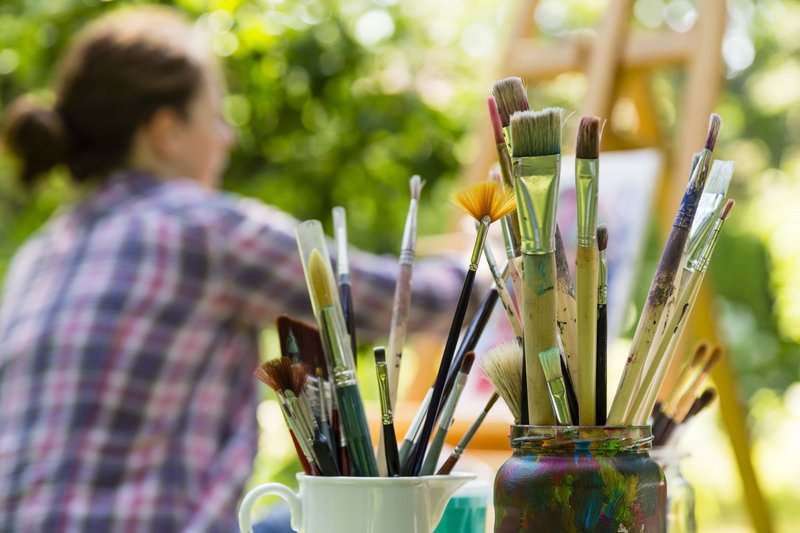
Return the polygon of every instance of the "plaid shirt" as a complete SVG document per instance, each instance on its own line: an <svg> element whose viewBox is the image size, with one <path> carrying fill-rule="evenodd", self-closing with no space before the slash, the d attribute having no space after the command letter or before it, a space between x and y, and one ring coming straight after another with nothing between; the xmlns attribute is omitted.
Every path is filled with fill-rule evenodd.
<svg viewBox="0 0 800 533"><path fill-rule="evenodd" d="M310 318L310 307L294 236L295 219L259 203L203 189L187 180L161 181L131 171L118 175L87 198L55 215L16 255L7 278L0 313L0 532L235 532L235 511L256 450L256 382L251 374L258 362L258 330L282 312ZM396 259L353 252L351 266L360 333L387 336L397 265ZM448 261L418 261L414 276L414 310L410 327L445 330L462 281L461 270Z"/></svg>

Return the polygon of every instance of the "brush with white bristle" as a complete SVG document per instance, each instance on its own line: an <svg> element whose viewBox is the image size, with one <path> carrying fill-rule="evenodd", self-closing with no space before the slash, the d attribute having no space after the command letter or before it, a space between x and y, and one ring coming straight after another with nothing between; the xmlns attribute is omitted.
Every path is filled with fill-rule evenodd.
<svg viewBox="0 0 800 533"><path fill-rule="evenodd" d="M515 339L506 343L493 347L480 358L479 363L497 392L507 405L513 416L516 424L520 424L521 408L521 395L523 354L522 349Z"/></svg>

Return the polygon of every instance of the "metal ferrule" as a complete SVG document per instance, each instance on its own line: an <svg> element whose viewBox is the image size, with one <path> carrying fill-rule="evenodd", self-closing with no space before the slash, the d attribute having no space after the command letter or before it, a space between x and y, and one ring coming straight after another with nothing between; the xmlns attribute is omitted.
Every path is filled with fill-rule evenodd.
<svg viewBox="0 0 800 533"><path fill-rule="evenodd" d="M608 297L608 287L607 282L608 278L606 254L605 250L600 252L599 271L598 301L598 305L606 305Z"/></svg>
<svg viewBox="0 0 800 533"><path fill-rule="evenodd" d="M690 230L693 222L699 200L698 196L702 195L702 190L705 184L708 173L710 169L710 164L712 157L712 152L707 149L703 149L698 154L698 160L692 171L692 175L681 202L673 227L677 227Z"/></svg>
<svg viewBox="0 0 800 533"><path fill-rule="evenodd" d="M577 212L577 245L583 247L593 247L596 241L599 163L599 159L590 159L576 158L575 163Z"/></svg>
<svg viewBox="0 0 800 533"><path fill-rule="evenodd" d="M512 221L510 217L515 216L514 214L501 218L501 225L505 249L507 257L511 259L517 255L517 250L520 244L516 242L516 238L512 229Z"/></svg>
<svg viewBox="0 0 800 533"><path fill-rule="evenodd" d="M712 193L704 191L701 197L688 239L686 244L685 253L687 257L697 256L697 254L702 252L703 245L707 242L710 233L724 206L725 200L725 194L721 192Z"/></svg>
<svg viewBox="0 0 800 533"><path fill-rule="evenodd" d="M320 310L322 321L323 329L321 333L327 341L322 344L330 346L330 355L333 368L334 382L337 387L347 385L356 384L356 374L353 368L349 363L352 357L350 350L350 344L348 336L344 330L338 326L337 322L335 310L331 305Z"/></svg>
<svg viewBox="0 0 800 533"><path fill-rule="evenodd" d="M723 219L717 218L710 235L701 250L694 256L688 258L687 263L687 268L701 273L706 272L710 261L710 258L716 245L721 229L723 223Z"/></svg>
<svg viewBox="0 0 800 533"><path fill-rule="evenodd" d="M515 189L521 232L521 250L523 254L547 254L555 251L555 234L557 201L560 170L560 154L548 156L514 158Z"/></svg>
<svg viewBox="0 0 800 533"><path fill-rule="evenodd" d="M477 270L481 255L488 232L490 222L490 218L487 214L480 221L474 247L470 259L469 269L473 271Z"/></svg>
<svg viewBox="0 0 800 533"><path fill-rule="evenodd" d="M378 390L381 409L382 423L384 425L389 425L393 424L393 413L389 393L387 366L384 362L376 364L376 369L378 381Z"/></svg>
<svg viewBox="0 0 800 533"><path fill-rule="evenodd" d="M410 204L403 235L399 261L400 266L409 265L413 265L415 260L415 254L417 230L417 221L418 201L412 197Z"/></svg>
<svg viewBox="0 0 800 533"><path fill-rule="evenodd" d="M559 378L547 382L550 393L551 404L558 424L563 425L569 425L572 423L566 395L566 389L563 378Z"/></svg>

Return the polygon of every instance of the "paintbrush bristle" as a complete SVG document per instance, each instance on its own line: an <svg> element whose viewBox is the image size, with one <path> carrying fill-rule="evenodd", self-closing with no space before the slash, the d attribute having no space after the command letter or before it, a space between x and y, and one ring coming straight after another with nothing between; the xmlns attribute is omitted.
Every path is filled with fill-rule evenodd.
<svg viewBox="0 0 800 533"><path fill-rule="evenodd" d="M496 102L503 127L507 127L510 123L511 115L516 112L529 110L529 104L525 87L520 77L509 77L495 82L492 87L492 94Z"/></svg>
<svg viewBox="0 0 800 533"><path fill-rule="evenodd" d="M598 251L604 251L607 249L608 241L608 230L606 224L600 224L597 228L597 235Z"/></svg>
<svg viewBox="0 0 800 533"><path fill-rule="evenodd" d="M552 349L545 350L539 353L539 356L545 376L545 380L549 382L562 378L563 376L561 372L560 355L558 348L550 348Z"/></svg>
<svg viewBox="0 0 800 533"><path fill-rule="evenodd" d="M581 117L579 124L576 145L576 157L583 159L596 159L599 157L600 145L600 127L601 121L599 117Z"/></svg>
<svg viewBox="0 0 800 533"><path fill-rule="evenodd" d="M502 122L495 98L491 96L487 99L487 103L489 110L490 118L495 141L496 145L505 144L505 139L503 133L503 126Z"/></svg>
<svg viewBox="0 0 800 533"><path fill-rule="evenodd" d="M466 353L462 361L461 366L459 370L460 372L465 374L469 374L473 365L475 359L475 355L474 350Z"/></svg>
<svg viewBox="0 0 800 533"><path fill-rule="evenodd" d="M523 352L517 341L515 340L491 348L480 360L480 365L498 393L503 399L509 408L515 420L519 420L521 415L521 395Z"/></svg>
<svg viewBox="0 0 800 533"><path fill-rule="evenodd" d="M312 296L316 299L318 307L321 309L333 305L334 301L332 289L329 277L328 268L319 251L315 249L310 253L309 264L309 272L312 289Z"/></svg>
<svg viewBox="0 0 800 533"><path fill-rule="evenodd" d="M425 182L421 180L420 175L413 175L410 180L410 188L411 198L414 200L419 201L421 194L422 189L424 186Z"/></svg>
<svg viewBox="0 0 800 533"><path fill-rule="evenodd" d="M717 392L714 388L709 388L704 391L697 399L692 406L691 411L692 414L696 414L701 411L715 400L717 396Z"/></svg>
<svg viewBox="0 0 800 533"><path fill-rule="evenodd" d="M254 376L277 392L283 392L290 389L295 395L299 395L303 389L309 373L309 367L302 363L293 363L292 360L286 357L281 357L266 361L259 366L254 373Z"/></svg>
<svg viewBox="0 0 800 533"><path fill-rule="evenodd" d="M722 122L721 116L713 112L710 117L708 130L705 148L711 151L713 151L717 142L718 136L721 128Z"/></svg>
<svg viewBox="0 0 800 533"><path fill-rule="evenodd" d="M318 329L314 326L301 320L290 317L285 314L277 318L277 326L281 347L281 354L285 357L292 357L293 353L291 349L290 339L293 338L296 343L300 360L314 368L322 368L324 376L327 380L327 367L320 334Z"/></svg>
<svg viewBox="0 0 800 533"><path fill-rule="evenodd" d="M735 204L735 200L732 199L728 199L720 215L721 220L726 220Z"/></svg>
<svg viewBox="0 0 800 533"><path fill-rule="evenodd" d="M514 113L511 118L512 156L517 157L530 157L556 155L561 153L561 133L563 109L559 108L549 108L539 111L526 111Z"/></svg>
<svg viewBox="0 0 800 533"><path fill-rule="evenodd" d="M482 181L464 189L453 196L453 202L476 220L481 221L486 215L493 222L515 211L516 205L514 191L509 188L505 188L501 183L490 181Z"/></svg>

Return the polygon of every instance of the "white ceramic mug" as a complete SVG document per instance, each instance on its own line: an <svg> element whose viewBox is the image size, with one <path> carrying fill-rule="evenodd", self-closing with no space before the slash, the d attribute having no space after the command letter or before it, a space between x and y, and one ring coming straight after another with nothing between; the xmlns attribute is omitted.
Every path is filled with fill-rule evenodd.
<svg viewBox="0 0 800 533"><path fill-rule="evenodd" d="M431 533L439 522L449 499L460 486L475 478L475 474L463 473L453 473L447 476L435 476L384 478L329 477L308 476L298 473L299 493L280 483L268 483L254 488L244 498L239 510L239 524L241 533L251 533L251 517L253 504L260 498L269 494L278 495L286 501L290 507L292 528L301 533Z"/></svg>

